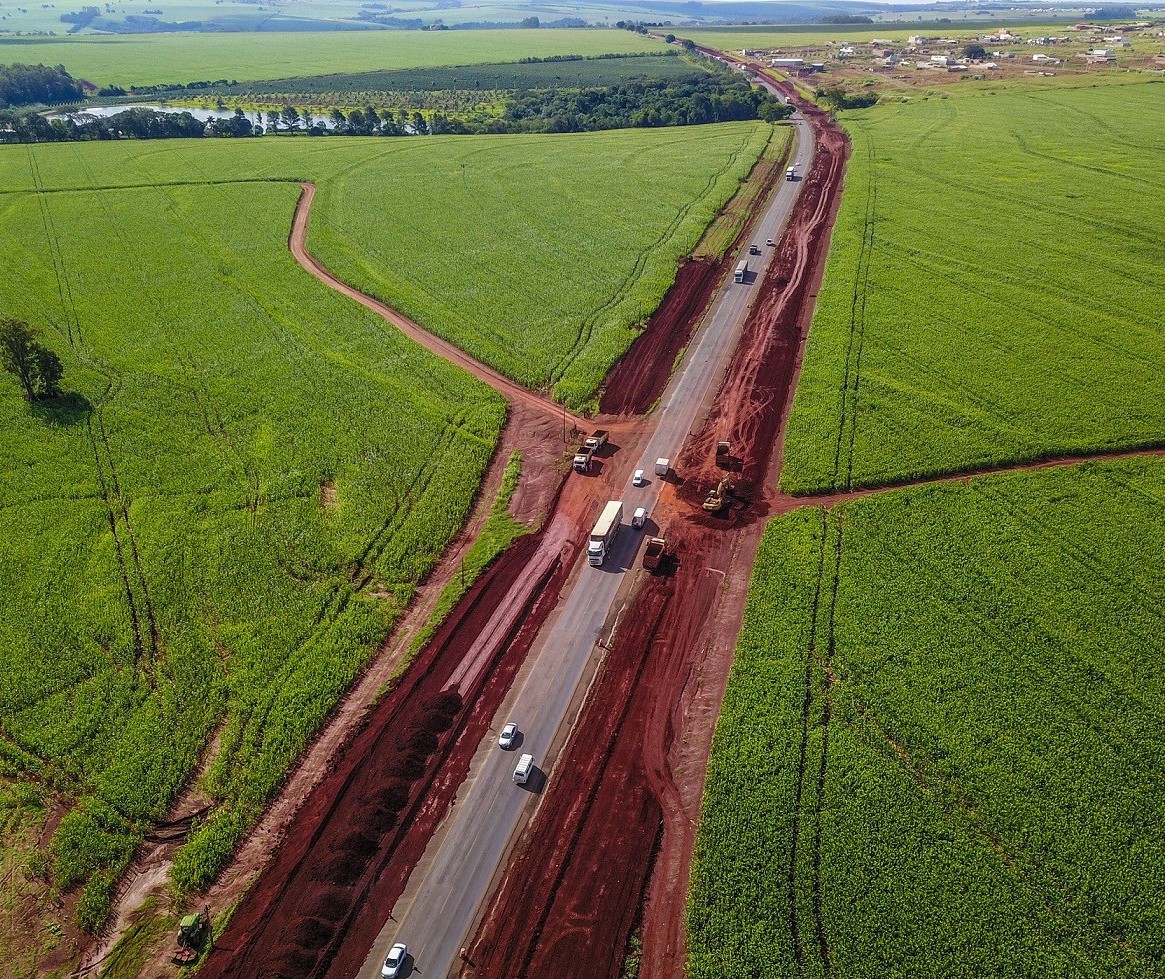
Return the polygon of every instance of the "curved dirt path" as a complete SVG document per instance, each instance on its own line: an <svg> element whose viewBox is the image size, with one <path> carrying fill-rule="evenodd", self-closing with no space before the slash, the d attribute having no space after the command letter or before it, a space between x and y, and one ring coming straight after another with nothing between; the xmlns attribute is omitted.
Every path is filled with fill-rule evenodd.
<svg viewBox="0 0 1165 979"><path fill-rule="evenodd" d="M312 205L317 189L311 182L301 182L302 193L295 210L289 241L289 249L301 267L331 288L376 313L406 336L441 358L466 370L493 388L511 403L520 402L542 413L565 421L581 432L589 425L585 420L569 413L563 406L516 383L492 368L478 361L451 343L425 330L421 326L386 304L341 281L308 251L306 243Z"/></svg>

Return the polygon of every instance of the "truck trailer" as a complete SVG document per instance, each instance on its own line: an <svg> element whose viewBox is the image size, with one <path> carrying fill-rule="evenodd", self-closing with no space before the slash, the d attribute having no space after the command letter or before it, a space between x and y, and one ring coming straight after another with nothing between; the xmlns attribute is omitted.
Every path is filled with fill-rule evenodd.
<svg viewBox="0 0 1165 979"><path fill-rule="evenodd" d="M607 443L610 433L606 430L597 430L585 440L584 445L593 451L596 451L601 448Z"/></svg>
<svg viewBox="0 0 1165 979"><path fill-rule="evenodd" d="M589 564L593 566L602 565L620 529L623 510L623 501L609 501L604 508L590 535L587 552Z"/></svg>
<svg viewBox="0 0 1165 979"><path fill-rule="evenodd" d="M734 274L734 283L741 283L745 282L748 271L748 264L747 260L741 260L736 266Z"/></svg>

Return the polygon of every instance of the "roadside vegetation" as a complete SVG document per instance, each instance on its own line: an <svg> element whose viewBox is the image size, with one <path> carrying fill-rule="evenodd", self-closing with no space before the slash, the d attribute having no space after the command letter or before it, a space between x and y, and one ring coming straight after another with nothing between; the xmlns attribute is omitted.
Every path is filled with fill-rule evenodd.
<svg viewBox="0 0 1165 979"><path fill-rule="evenodd" d="M902 482L920 477L1064 454L1161 444L1165 439L1165 402L1159 394L1165 368L1165 328L1158 313L1165 290L1165 252L1156 217L1165 210L1165 133L1156 121L1164 87L1158 81L1109 87L990 95L884 106L844 117L854 145L841 209L789 425L782 487L794 494Z"/></svg>
<svg viewBox="0 0 1165 979"><path fill-rule="evenodd" d="M545 329L561 316L594 317L592 343L613 333L614 314L654 303L674 272L674 263L762 147L768 126L737 125L609 136L407 141L345 140L319 155L314 140L271 140L80 144L0 150L7 275L0 289L4 318L27 322L63 365L63 396L28 402L18 377L0 372L0 468L7 474L0 530L1 760L13 780L46 790L46 803L67 811L32 875L73 896L81 923L97 928L138 839L156 823L208 753L212 762L197 788L213 805L178 853L173 880L184 889L209 882L465 518L505 414L500 397L401 338L374 315L316 282L287 253L287 233L301 178L319 183L310 245L334 270L398 302L407 283L427 301L428 322L464 342L505 332L562 359L578 336ZM519 530L499 511L476 561ZM563 210L569 200L595 217L588 231ZM593 365L592 346L579 342L574 355ZM683 175L667 171L677 154L688 162Z"/></svg>
<svg viewBox="0 0 1165 979"><path fill-rule="evenodd" d="M709 767L688 915L692 979L732 974L881 976L1154 977L1165 967L1165 907L1158 883L1165 871L1164 791L1158 765L1165 747L1165 691L1160 668L1164 642L1165 462L1138 458L905 489L823 510L809 507L773 521L764 537Z"/></svg>

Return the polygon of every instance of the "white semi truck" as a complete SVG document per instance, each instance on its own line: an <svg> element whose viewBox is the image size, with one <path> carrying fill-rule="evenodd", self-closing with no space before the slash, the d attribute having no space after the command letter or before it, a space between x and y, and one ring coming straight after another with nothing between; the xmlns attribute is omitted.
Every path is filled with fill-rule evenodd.
<svg viewBox="0 0 1165 979"><path fill-rule="evenodd" d="M602 565L620 529L623 510L623 501L609 501L604 508L590 535L587 553L589 564L593 566Z"/></svg>

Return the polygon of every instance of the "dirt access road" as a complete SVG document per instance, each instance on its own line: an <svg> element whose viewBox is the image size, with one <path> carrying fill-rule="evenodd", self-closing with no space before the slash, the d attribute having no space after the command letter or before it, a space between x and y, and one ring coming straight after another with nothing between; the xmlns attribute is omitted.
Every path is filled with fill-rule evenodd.
<svg viewBox="0 0 1165 979"><path fill-rule="evenodd" d="M303 182L301 196L296 207L289 239L289 249L301 267L337 291L376 313L412 340L443 359L463 368L498 391L511 403L522 403L537 411L561 420L581 432L590 423L567 412L562 405L525 388L474 358L449 342L429 332L410 319L386 304L359 291L336 277L308 251L306 245L312 205L316 191L315 184Z"/></svg>

